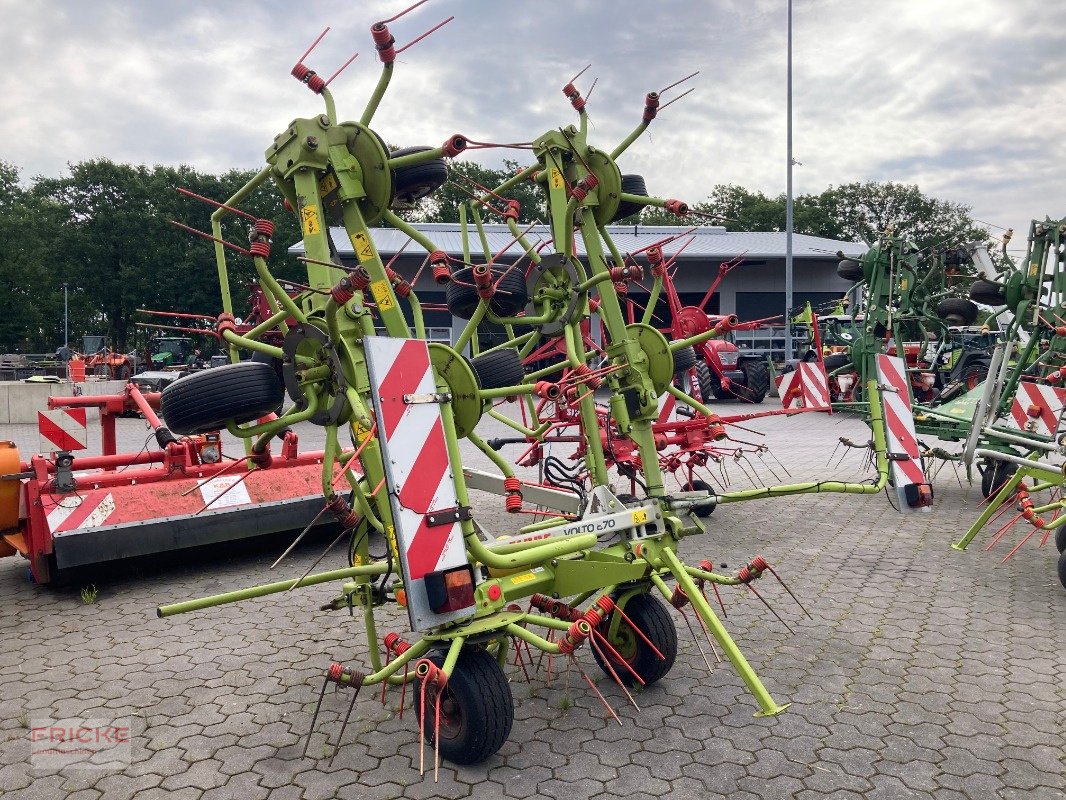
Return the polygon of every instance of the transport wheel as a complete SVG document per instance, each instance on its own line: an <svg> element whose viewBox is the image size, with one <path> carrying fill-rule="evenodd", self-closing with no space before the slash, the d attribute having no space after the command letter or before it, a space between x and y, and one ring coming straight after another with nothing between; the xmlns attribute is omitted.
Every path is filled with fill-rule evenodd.
<svg viewBox="0 0 1066 800"><path fill-rule="evenodd" d="M392 195L390 203L391 208L410 206L438 189L447 182L449 173L447 165L442 157L425 163L396 168L392 172ZM390 153L390 159L427 151L433 148L424 146L403 148Z"/></svg>
<svg viewBox="0 0 1066 800"><path fill-rule="evenodd" d="M620 680L629 687L637 682L632 672L640 675L646 686L650 686L667 674L674 664L677 652L677 635L673 620L663 603L656 598L642 593L631 596L626 602L622 610L632 623L640 629L665 658L661 659L624 619L620 619L614 637L608 637L613 618L617 612L612 611L598 628L598 632L614 647L620 657L632 668L633 672L621 664L616 657L605 650L606 657ZM593 647L593 655L602 670L610 676L610 671L600 653Z"/></svg>
<svg viewBox="0 0 1066 800"><path fill-rule="evenodd" d="M969 290L969 298L976 303L992 306L1000 306L1006 303L1003 286L993 282L982 279L979 279L974 281Z"/></svg>
<svg viewBox="0 0 1066 800"><path fill-rule="evenodd" d="M984 381L988 374L989 366L987 363L976 363L967 367L961 379L967 392L971 391Z"/></svg>
<svg viewBox="0 0 1066 800"><path fill-rule="evenodd" d="M479 380L482 389L491 389L521 384L525 375L519 352L512 347L500 350L483 354L472 358L470 362Z"/></svg>
<svg viewBox="0 0 1066 800"><path fill-rule="evenodd" d="M1056 529L1055 538L1055 544L1058 551L1060 553L1066 552L1066 525L1065 525Z"/></svg>
<svg viewBox="0 0 1066 800"><path fill-rule="evenodd" d="M628 194L648 197L645 180L642 175L632 174L622 174L621 179L621 192ZM643 204L627 201L619 202L617 210L611 221L613 223L638 213L644 208Z"/></svg>
<svg viewBox="0 0 1066 800"><path fill-rule="evenodd" d="M514 702L505 674L494 657L485 650L467 647L461 651L452 674L445 687L439 694L433 684L426 686L425 730L428 743L434 743L434 724L436 703L440 702L440 729L439 750L442 757L456 764L468 765L480 763L498 751L509 735L514 720ZM437 651L427 657L439 667L444 664L445 653Z"/></svg>
<svg viewBox="0 0 1066 800"><path fill-rule="evenodd" d="M1060 554L1057 566L1058 576L1061 584L1066 588L1066 552Z"/></svg>
<svg viewBox="0 0 1066 800"><path fill-rule="evenodd" d="M981 486L983 495L986 499L992 497L1014 474L1017 470L1017 465L1010 463L998 461L987 464L982 476Z"/></svg>
<svg viewBox="0 0 1066 800"><path fill-rule="evenodd" d="M675 376L683 374L697 365L697 358L696 353L693 347L689 346L673 352L673 356L674 372Z"/></svg>
<svg viewBox="0 0 1066 800"><path fill-rule="evenodd" d="M715 509L716 505L713 501L708 503L697 505L692 508L693 513L697 516L703 518L709 517ZM685 484L683 490L687 492L690 491L707 491L713 493L712 488L705 481L695 480Z"/></svg>
<svg viewBox="0 0 1066 800"><path fill-rule="evenodd" d="M973 301L962 298L945 298L936 305L936 313L938 317L947 321L952 324L963 325L971 325L976 321L979 310L977 306Z"/></svg>
<svg viewBox="0 0 1066 800"><path fill-rule="evenodd" d="M858 261L851 259L843 259L838 264L837 271L839 277L855 282L858 282L864 278L864 273L862 265Z"/></svg>
<svg viewBox="0 0 1066 800"><path fill-rule="evenodd" d="M160 410L168 428L177 435L193 435L224 428L228 420L234 420L238 424L254 420L273 412L283 402L284 392L283 384L270 364L250 361L226 365L185 376L166 387L161 395Z"/></svg>
<svg viewBox="0 0 1066 800"><path fill-rule="evenodd" d="M526 306L529 301L525 275L523 269L492 269L492 283L499 282L496 292L489 303L490 310L498 316L512 316ZM455 272L446 287L446 303L449 311L456 317L469 320L473 315L480 300L477 290L473 284L473 267L466 267Z"/></svg>
<svg viewBox="0 0 1066 800"><path fill-rule="evenodd" d="M740 368L745 376L745 384L748 391L738 395L741 399L756 403L762 403L769 390L769 373L766 364L760 361L746 361L741 363Z"/></svg>

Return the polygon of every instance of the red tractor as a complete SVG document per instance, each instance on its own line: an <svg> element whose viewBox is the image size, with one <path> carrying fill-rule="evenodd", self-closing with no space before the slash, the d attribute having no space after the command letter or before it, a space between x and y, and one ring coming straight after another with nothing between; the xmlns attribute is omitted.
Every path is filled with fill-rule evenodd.
<svg viewBox="0 0 1066 800"><path fill-rule="evenodd" d="M708 315L701 308L690 306L672 312L672 326L668 333L675 338L686 338L717 327L724 333L697 346L689 353L682 351L675 355L678 369L693 368L701 397L705 402L713 398L723 400L734 398L753 403L762 403L770 388L768 365L758 357L744 356L735 342L732 330L756 328L760 322L736 323L736 317L722 315ZM668 296L676 296L671 287ZM691 360L691 365L686 365L686 358Z"/></svg>

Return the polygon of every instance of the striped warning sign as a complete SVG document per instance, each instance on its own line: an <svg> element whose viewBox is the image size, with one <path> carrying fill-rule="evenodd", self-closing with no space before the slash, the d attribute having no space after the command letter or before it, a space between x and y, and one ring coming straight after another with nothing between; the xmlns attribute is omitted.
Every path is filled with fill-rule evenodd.
<svg viewBox="0 0 1066 800"><path fill-rule="evenodd" d="M1056 436L1066 401L1066 388L1062 388L1022 381L1019 385L1012 404L1010 421L1020 429L1050 437Z"/></svg>
<svg viewBox="0 0 1066 800"><path fill-rule="evenodd" d="M911 408L910 387L903 358L881 354L877 356L877 369L886 433L887 450L890 461L890 477L900 499L902 509L909 510L905 489L907 485L928 484L921 461ZM923 510L930 511L927 505Z"/></svg>
<svg viewBox="0 0 1066 800"><path fill-rule="evenodd" d="M778 386L783 408L801 408L823 410L829 410L831 406L828 385L828 378L823 366L816 362L800 362L795 371L784 374Z"/></svg>
<svg viewBox="0 0 1066 800"><path fill-rule="evenodd" d="M474 606L441 614L435 613L429 605L423 578L430 573L468 564L461 526L457 520L458 505L434 375L426 341L383 337L367 337L364 342L373 390L372 395L386 471L397 544L408 594L408 608L413 630L419 631L474 614Z"/></svg>
<svg viewBox="0 0 1066 800"><path fill-rule="evenodd" d="M47 512L47 523L53 535L71 531L102 526L116 510L116 503L112 494L106 491L91 491L87 493L63 496L54 507Z"/></svg>
<svg viewBox="0 0 1066 800"><path fill-rule="evenodd" d="M41 445L41 452L82 450L87 448L87 417L85 408L65 408L57 410L38 412L38 422Z"/></svg>

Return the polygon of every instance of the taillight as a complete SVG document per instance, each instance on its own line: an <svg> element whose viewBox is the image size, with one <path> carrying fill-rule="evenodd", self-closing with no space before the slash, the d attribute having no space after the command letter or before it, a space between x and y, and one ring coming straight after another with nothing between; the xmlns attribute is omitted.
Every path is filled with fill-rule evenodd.
<svg viewBox="0 0 1066 800"><path fill-rule="evenodd" d="M425 584L430 608L438 615L467 608L474 605L474 579L472 567L468 564L446 570L429 573L425 577Z"/></svg>

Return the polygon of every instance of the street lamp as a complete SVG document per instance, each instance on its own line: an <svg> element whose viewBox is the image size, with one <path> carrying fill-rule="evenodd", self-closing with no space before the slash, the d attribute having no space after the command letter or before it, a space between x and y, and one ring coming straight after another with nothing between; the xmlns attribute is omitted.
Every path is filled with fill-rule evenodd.
<svg viewBox="0 0 1066 800"><path fill-rule="evenodd" d="M793 304L793 168L794 164L792 146L792 0L787 1L787 123L786 128L787 150L786 224L785 287L785 358L787 363L793 358L793 342L791 324L791 311Z"/></svg>
<svg viewBox="0 0 1066 800"><path fill-rule="evenodd" d="M63 282L64 296L64 348L69 349L69 332L68 299L68 284Z"/></svg>

